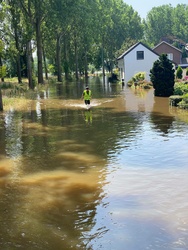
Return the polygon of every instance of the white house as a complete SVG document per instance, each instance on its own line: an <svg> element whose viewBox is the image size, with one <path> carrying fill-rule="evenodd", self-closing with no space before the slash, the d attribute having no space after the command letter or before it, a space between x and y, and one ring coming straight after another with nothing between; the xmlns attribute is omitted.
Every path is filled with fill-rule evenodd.
<svg viewBox="0 0 188 250"><path fill-rule="evenodd" d="M143 42L139 42L137 43L131 47L120 56L117 58L118 62L118 66L120 70L120 76L124 81L126 84L136 73L141 72L145 72L145 79L149 81L150 81L150 69L152 69L153 65L153 64L159 57L159 55L154 51L147 46L142 43Z"/></svg>

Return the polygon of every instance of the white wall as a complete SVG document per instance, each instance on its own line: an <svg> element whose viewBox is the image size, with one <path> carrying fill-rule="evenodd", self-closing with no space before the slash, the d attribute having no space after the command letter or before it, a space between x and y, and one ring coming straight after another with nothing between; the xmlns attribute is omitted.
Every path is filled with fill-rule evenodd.
<svg viewBox="0 0 188 250"><path fill-rule="evenodd" d="M120 78L123 79L124 79L124 69L125 71L124 66L124 59L120 59L119 61L118 59L118 67L120 71Z"/></svg>
<svg viewBox="0 0 188 250"><path fill-rule="evenodd" d="M136 73L141 72L145 72L146 74L146 80L150 81L150 76L149 78L150 70L153 66L153 64L158 58L158 56L154 53L141 44L140 44L137 46L124 57L124 70L125 74L124 79L125 83L129 81ZM144 51L144 59L142 60L137 60L137 51Z"/></svg>

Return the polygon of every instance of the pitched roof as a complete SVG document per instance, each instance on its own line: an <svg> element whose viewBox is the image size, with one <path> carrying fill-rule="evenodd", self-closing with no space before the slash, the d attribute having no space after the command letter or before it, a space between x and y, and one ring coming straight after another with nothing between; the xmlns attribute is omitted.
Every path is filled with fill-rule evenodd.
<svg viewBox="0 0 188 250"><path fill-rule="evenodd" d="M120 60L121 59L129 53L135 48L139 45L141 45L148 49L149 50L153 53L157 55L158 56L159 56L158 53L157 53L154 51L149 47L141 42L139 42L134 45L130 47L130 48L117 58L117 60Z"/></svg>
<svg viewBox="0 0 188 250"><path fill-rule="evenodd" d="M163 41L161 42L154 47L153 50L158 47L162 44L164 43L165 44L180 52L182 53L182 51L174 46L170 44L165 41Z"/></svg>

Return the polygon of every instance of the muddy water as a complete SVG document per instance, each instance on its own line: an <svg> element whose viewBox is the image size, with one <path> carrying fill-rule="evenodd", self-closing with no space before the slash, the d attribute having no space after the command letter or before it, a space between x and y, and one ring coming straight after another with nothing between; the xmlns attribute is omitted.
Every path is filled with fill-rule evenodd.
<svg viewBox="0 0 188 250"><path fill-rule="evenodd" d="M15 105L0 115L0 225L0 249L6 250L25 249L45 249L49 250L76 249L88 249L139 250L148 249L153 250L164 249L171 250L188 249L188 180L187 134L188 128L188 112L169 107L167 98L153 98L153 90L145 91L141 89L128 89L108 83L104 84L92 80L90 84L93 93L92 106L90 110L85 109L83 102L80 98L83 88L82 84L56 85L41 93L33 100L20 107Z"/></svg>

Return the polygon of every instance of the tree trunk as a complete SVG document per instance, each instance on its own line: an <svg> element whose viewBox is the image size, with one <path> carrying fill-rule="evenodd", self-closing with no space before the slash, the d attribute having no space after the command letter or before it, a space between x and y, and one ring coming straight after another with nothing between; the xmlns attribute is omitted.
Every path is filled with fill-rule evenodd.
<svg viewBox="0 0 188 250"><path fill-rule="evenodd" d="M45 53L44 48L43 46L43 58L44 62L45 76L46 80L48 80L48 71L47 66Z"/></svg>
<svg viewBox="0 0 188 250"><path fill-rule="evenodd" d="M75 76L78 81L79 76L78 78L78 51L77 46L76 35L75 38Z"/></svg>
<svg viewBox="0 0 188 250"><path fill-rule="evenodd" d="M18 35L17 26L15 26L15 40L16 48L18 52L18 54L16 60L17 69L18 83L22 83L21 70L20 55L19 43L19 39Z"/></svg>
<svg viewBox="0 0 188 250"><path fill-rule="evenodd" d="M3 66L2 59L0 56L0 67L2 67ZM1 81L4 82L4 78L5 77L1 76Z"/></svg>
<svg viewBox="0 0 188 250"><path fill-rule="evenodd" d="M85 48L85 52L84 63L84 70L86 82L87 84L88 76L88 64L87 55L87 51Z"/></svg>
<svg viewBox="0 0 188 250"><path fill-rule="evenodd" d="M34 89L34 83L32 75L32 54L31 41L28 41L27 44L27 69L28 73L27 71L29 85L29 89Z"/></svg>
<svg viewBox="0 0 188 250"><path fill-rule="evenodd" d="M2 97L1 86L0 88L0 111L3 111L3 104Z"/></svg>
<svg viewBox="0 0 188 250"><path fill-rule="evenodd" d="M102 56L101 54L102 60L102 71L103 79L103 83L105 83L105 74L104 61L104 50L103 41L102 43L102 52L101 50Z"/></svg>
<svg viewBox="0 0 188 250"><path fill-rule="evenodd" d="M57 72L57 78L58 82L62 82L62 74L61 59L61 40L62 36L60 33L57 37L56 46L56 56Z"/></svg>
<svg viewBox="0 0 188 250"><path fill-rule="evenodd" d="M42 84L44 83L43 76L43 70L42 66L43 68L42 57L42 36L40 28L40 21L38 17L36 20L36 33L37 47L37 51L38 67L38 84Z"/></svg>
<svg viewBox="0 0 188 250"><path fill-rule="evenodd" d="M64 40L64 65L65 79L68 80L69 74L69 65L67 57L67 51L66 40Z"/></svg>
<svg viewBox="0 0 188 250"><path fill-rule="evenodd" d="M16 61L17 67L18 83L22 83L21 70L20 56L20 53L17 57Z"/></svg>

